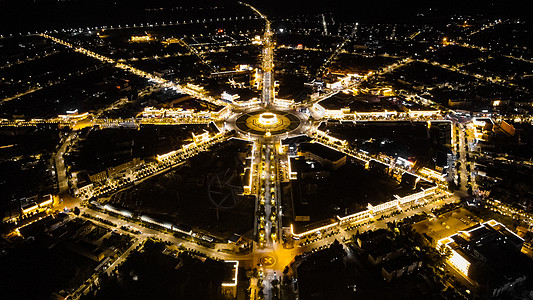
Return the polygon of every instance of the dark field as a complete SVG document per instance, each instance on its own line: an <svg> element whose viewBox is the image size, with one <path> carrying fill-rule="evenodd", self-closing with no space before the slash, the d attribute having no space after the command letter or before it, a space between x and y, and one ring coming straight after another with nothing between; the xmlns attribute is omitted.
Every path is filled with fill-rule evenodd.
<svg viewBox="0 0 533 300"><path fill-rule="evenodd" d="M140 214L145 214L179 224L183 224L209 231L214 234L230 234L234 232L241 234L248 232L252 227L254 199L250 197L238 195L242 192L244 166L243 162L249 149L250 145L245 142L234 140L225 143L209 152L204 152L190 159L187 164L179 169L168 172L163 175L151 178L128 190L120 192L111 198L112 203Z"/></svg>

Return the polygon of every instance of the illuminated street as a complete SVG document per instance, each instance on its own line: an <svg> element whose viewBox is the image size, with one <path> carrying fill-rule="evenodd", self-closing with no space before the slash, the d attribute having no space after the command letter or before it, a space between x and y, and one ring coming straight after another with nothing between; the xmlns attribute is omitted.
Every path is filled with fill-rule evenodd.
<svg viewBox="0 0 533 300"><path fill-rule="evenodd" d="M376 3L326 5L312 2L301 4L253 1L116 2L59 1L47 4L40 0L6 5L0 39L0 208L3 228L0 249L6 299L282 299L530 299L533 294L533 202L531 184L533 177L533 59L528 15L522 5L506 3L481 5L446 3L380 5Z"/></svg>

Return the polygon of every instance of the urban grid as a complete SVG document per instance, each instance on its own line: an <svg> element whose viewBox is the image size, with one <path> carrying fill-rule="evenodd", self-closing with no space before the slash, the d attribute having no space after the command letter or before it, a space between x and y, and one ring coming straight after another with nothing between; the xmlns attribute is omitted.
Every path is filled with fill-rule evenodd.
<svg viewBox="0 0 533 300"><path fill-rule="evenodd" d="M378 3L294 1L150 1L26 0L2 3L0 33L0 299L302 299L533 299L533 29L527 4L506 1L430 3Z"/></svg>

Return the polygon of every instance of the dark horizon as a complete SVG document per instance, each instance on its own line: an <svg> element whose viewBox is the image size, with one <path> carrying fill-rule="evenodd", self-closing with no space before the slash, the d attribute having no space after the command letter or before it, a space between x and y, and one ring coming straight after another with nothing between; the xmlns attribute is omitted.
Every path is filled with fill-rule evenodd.
<svg viewBox="0 0 533 300"><path fill-rule="evenodd" d="M255 0L250 2L267 15L273 18L294 15L330 13L338 20L348 22L381 23L436 23L445 22L453 15L457 15L484 18L528 18L527 2L519 1L450 1L435 3L416 1L400 1L392 3L375 2L371 1L354 3L353 1L336 1L334 6L322 1L259 1ZM113 1L99 0L93 1L83 0L67 1L33 0L12 1L2 0L0 4L0 34L23 33L56 29L97 26L104 24L113 25L122 25L134 22L145 22L170 21L179 19L179 10L163 11L155 13L145 10L151 8L165 8L188 7L200 1L170 1L166 0L152 1L131 1L121 0ZM237 5L237 1L203 1L209 6L219 3L231 6Z"/></svg>

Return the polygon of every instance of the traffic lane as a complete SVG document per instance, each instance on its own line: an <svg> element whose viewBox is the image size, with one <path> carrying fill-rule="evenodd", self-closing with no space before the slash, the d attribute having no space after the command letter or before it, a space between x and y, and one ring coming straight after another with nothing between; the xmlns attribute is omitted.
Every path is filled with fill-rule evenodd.
<svg viewBox="0 0 533 300"><path fill-rule="evenodd" d="M411 210L403 212L395 216L382 220L375 221L371 224L349 230L345 227L368 222L368 219L362 220L345 225L342 225L339 233L326 238L317 240L303 246L296 246L300 254L311 251L316 248L320 248L333 243L336 239L340 241L343 236L346 239L351 238L352 234L359 230L361 232L383 228L387 228L387 223L394 221L398 221L411 216L424 212L430 211L434 208L436 208L448 203L456 202L459 199L454 195L443 200L438 200L427 205Z"/></svg>
<svg viewBox="0 0 533 300"><path fill-rule="evenodd" d="M204 247L195 243L175 237L174 235L167 234L156 230L145 227L143 227L136 223L127 221L123 219L113 217L104 213L98 212L88 208L80 208L80 211L87 213L91 215L117 224L117 228L87 217L87 219L103 225L107 228L113 230L118 230L126 234L131 234L130 232L124 231L119 227L126 226L130 226L133 230L137 230L142 232L141 236L161 239L163 241L167 241L175 245L182 245L187 248L221 259L228 260L247 260L251 259L251 254L241 255L234 255L224 252L220 252L214 249Z"/></svg>

